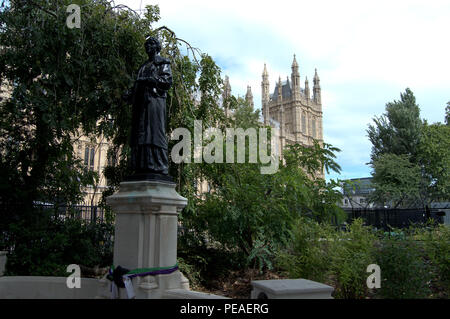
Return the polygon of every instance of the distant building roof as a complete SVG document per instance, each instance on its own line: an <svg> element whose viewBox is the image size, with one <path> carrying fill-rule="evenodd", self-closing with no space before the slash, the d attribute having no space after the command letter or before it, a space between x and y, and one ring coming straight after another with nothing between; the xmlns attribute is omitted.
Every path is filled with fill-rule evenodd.
<svg viewBox="0 0 450 319"><path fill-rule="evenodd" d="M282 82L282 98L285 99L285 98L287 99L291 97L292 95L292 91L289 79L286 79L288 80ZM271 96L271 98L273 101L277 101L278 97L278 82L277 85L276 84L274 92Z"/></svg>
<svg viewBox="0 0 450 319"><path fill-rule="evenodd" d="M344 194L353 195L367 195L374 191L374 188L372 184L372 177L368 177L366 178L358 178L346 180L343 181L343 187L342 187Z"/></svg>

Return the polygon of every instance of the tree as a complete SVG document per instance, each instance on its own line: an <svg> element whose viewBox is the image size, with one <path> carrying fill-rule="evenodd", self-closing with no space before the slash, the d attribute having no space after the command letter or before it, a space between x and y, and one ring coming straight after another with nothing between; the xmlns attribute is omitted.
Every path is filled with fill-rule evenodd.
<svg viewBox="0 0 450 319"><path fill-rule="evenodd" d="M339 150L326 144L322 147L317 143L310 148L295 144L284 151L285 164L281 163L278 171L273 174L261 174L261 162L249 163L249 148L246 149L245 163L199 164L203 179L210 183L211 191L197 198L194 211L183 213L183 225L196 231L198 242L207 241L217 243L225 251L233 251L237 249L250 265L262 267L271 265L271 255L278 249L290 241L292 228L295 220L302 216L324 221L330 221L339 211L337 205L341 194L334 189L337 184L332 182L328 183L319 178L310 178L324 167L328 170L339 170L339 166L334 161L334 152ZM247 129L261 127L258 122L259 114L246 105L242 99L236 99L233 127ZM227 151L225 147L223 153L225 158Z"/></svg>
<svg viewBox="0 0 450 319"><path fill-rule="evenodd" d="M405 154L411 156L411 159L414 161L417 154L417 146L419 141L422 124L420 117L420 110L413 93L408 87L404 92L400 94L401 98L400 101L390 102L386 104L386 113L379 117L374 118L375 125L369 125L368 132L369 139L372 144L372 149L371 158L372 162L382 154L389 153L399 155Z"/></svg>
<svg viewBox="0 0 450 319"><path fill-rule="evenodd" d="M143 45L146 35L156 35L163 44L161 53L172 61L174 83L167 101L169 117L168 134L175 127L193 128L194 119L202 119L207 125L225 117L218 104L221 86L220 70L210 57L193 48L167 27L153 29L151 24L159 20L159 7L149 5L143 17L122 5L113 6L111 1L103 0L98 1L86 0L76 2L81 6L81 27L71 29L66 26L68 0L51 2L42 0L26 1L14 0L1 12L0 19L2 30L0 37L3 47L0 71L2 82L12 84L11 96L2 101L0 108L0 141L3 151L0 160L0 170L4 172L1 189L6 191L0 195L3 200L11 199L11 194L18 194L21 202L31 203L36 200L52 201L59 196L63 202L77 202L81 197L80 185L92 184L94 175L84 169L74 155L71 142L79 133L90 136L104 136L113 142L114 148L111 152L119 155L118 163L106 171L112 187L116 187L126 173L129 150L128 145L131 108L122 101L122 93L133 84L139 65L146 59ZM171 173L180 179L180 188L183 183L182 169L172 164ZM195 54L191 58L181 52L181 44L186 44L188 52ZM10 193L11 186L21 191Z"/></svg>
<svg viewBox="0 0 450 319"><path fill-rule="evenodd" d="M175 127L186 127L193 129L194 119L201 119L209 124L223 115L218 105L221 81L219 68L210 57L193 48L167 27L153 28L151 24L159 20L159 7L147 5L147 10L142 17L123 5L114 6L113 1L101 0L83 0L75 1L81 7L81 27L71 29L66 26L67 6L74 1L13 0L3 4L0 14L0 42L2 46L0 57L1 85L10 85L9 95L0 102L0 201L2 205L8 203L20 203L12 210L8 210L8 218L2 218L0 231L9 233L6 244L1 241L0 246L14 247L15 252L25 252L28 245L37 252L34 256L43 260L55 260L49 255L53 250L43 248L39 239L44 234L52 231L52 216L48 218L34 208L35 201L76 203L81 199L83 186L94 183L95 174L85 169L74 153L72 142L80 133L89 137L102 136L112 141L114 146L110 153L118 156L117 164L108 168L106 174L111 186L110 192L114 191L127 172L127 164L129 152L128 140L131 120L131 107L122 100L123 92L133 84L139 66L146 58L143 44L147 35L157 36L163 44L161 54L171 59L174 81L167 103L170 120L168 134ZM190 179L191 168L171 166L171 172L176 178L184 194L195 179ZM182 51L181 45L186 45L189 53L195 54L192 58ZM28 262L39 262L30 257Z"/></svg>
<svg viewBox="0 0 450 319"><path fill-rule="evenodd" d="M396 207L398 206L405 207L419 203L424 207L428 206L433 200L449 198L448 171L450 158L448 150L449 137L448 126L438 123L430 125L420 119L420 111L411 89L406 89L405 93L401 94L401 100L386 104L386 113L380 117L374 117L375 125L369 125L368 135L372 145L371 162L376 190L372 197L373 200Z"/></svg>
<svg viewBox="0 0 450 319"><path fill-rule="evenodd" d="M421 139L418 148L419 160L425 180L429 182L425 185L425 189L422 193L422 197L426 197L428 201L439 199L445 200L450 198L450 126L439 123L436 123L431 125L425 124L422 130Z"/></svg>
<svg viewBox="0 0 450 319"><path fill-rule="evenodd" d="M0 14L2 53L0 57L0 71L2 83L11 85L10 96L2 101L0 108L0 141L2 150L0 165L3 174L1 200L6 201L15 195L15 200L31 205L37 200L54 202L55 198L67 203L77 202L81 197L81 186L93 183L94 174L84 169L72 150L72 141L80 133L90 136L111 133L110 117L124 122L128 117L129 110L121 101L121 94L129 84L132 75L143 59L142 44L145 34L151 31L149 25L158 18L158 9L153 6L143 20L127 11L115 11L108 1L78 0L81 7L81 29L66 27L66 7L74 1L24 1L14 0Z"/></svg>
<svg viewBox="0 0 450 319"><path fill-rule="evenodd" d="M50 202L56 205L77 203L82 197L83 187L94 183L98 174L86 169L74 153L72 142L81 134L91 137L102 135L106 137L113 136L118 127L128 122L130 110L122 103L121 94L128 87L133 75L145 56L141 47L146 34L152 31L150 24L159 18L159 8L149 7L146 15L142 18L128 10L112 6L108 0L81 0L76 2L81 8L81 28L68 28L66 24L67 6L75 1L12 0L3 2L0 14L0 71L1 87L9 89L0 104L0 208L2 216L0 222L0 246L11 252L7 265L9 273L28 275L60 274L67 261L89 263L101 262L101 251L109 250L104 243L110 239L110 232L102 232L101 227L111 226L97 224L87 227L96 235L88 238L84 232L82 243L77 236L85 231L85 225L67 219L63 221L58 219L58 210L51 211L35 208L36 201Z"/></svg>
<svg viewBox="0 0 450 319"><path fill-rule="evenodd" d="M394 208L401 206L408 206L413 203L415 203L415 199L419 198L421 182L421 174L420 167L412 163L407 155L399 155L388 153L380 155L374 162L373 165L374 170L373 183L375 190L371 195L371 200L387 206Z"/></svg>

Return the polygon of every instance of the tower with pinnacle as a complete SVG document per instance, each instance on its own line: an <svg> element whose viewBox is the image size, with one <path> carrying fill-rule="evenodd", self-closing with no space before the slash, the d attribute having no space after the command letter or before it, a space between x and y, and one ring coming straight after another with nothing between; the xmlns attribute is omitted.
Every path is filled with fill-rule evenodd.
<svg viewBox="0 0 450 319"><path fill-rule="evenodd" d="M230 115L230 110L228 104L228 100L231 96L231 87L228 76L225 76L223 93L222 94L222 98L225 115L228 116Z"/></svg>
<svg viewBox="0 0 450 319"><path fill-rule="evenodd" d="M311 98L308 79L305 77L304 86L302 88L298 62L295 55L291 66L291 76L282 81L280 76L271 95L270 92L269 75L265 64L264 66L261 85L262 93L262 112L265 125L276 126L280 129L280 155L286 145L298 143L307 146L313 145L313 140L317 140L321 145L323 141L322 118L322 110L320 80L316 68L313 80L313 89Z"/></svg>
<svg viewBox="0 0 450 319"><path fill-rule="evenodd" d="M245 100L252 109L254 109L253 95L251 89L251 87L249 86L247 86L247 91L245 96Z"/></svg>
<svg viewBox="0 0 450 319"><path fill-rule="evenodd" d="M312 146L315 139L321 145L323 145L322 109L320 79L316 68L313 78L312 93L307 76L302 87L299 66L294 53L293 61L291 67L291 76L284 81L279 76L272 94L270 88L269 76L266 64L264 64L261 86L261 108L263 119L263 125L279 128L278 145L279 149L279 153L283 159L283 150L287 145L294 144L300 144L306 146ZM224 101L231 96L231 88L228 76L225 76L223 98ZM252 108L254 107L252 90L248 85L245 99ZM225 113L229 116L231 112L224 102ZM322 169L317 175L319 177L324 177L324 173Z"/></svg>

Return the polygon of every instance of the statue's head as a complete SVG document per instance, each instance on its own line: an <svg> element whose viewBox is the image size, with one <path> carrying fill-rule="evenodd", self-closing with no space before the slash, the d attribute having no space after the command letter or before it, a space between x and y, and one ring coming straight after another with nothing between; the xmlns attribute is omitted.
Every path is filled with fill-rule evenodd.
<svg viewBox="0 0 450 319"><path fill-rule="evenodd" d="M152 55L153 55L161 51L161 45L157 38L152 37L148 37L145 43L145 47L147 54Z"/></svg>

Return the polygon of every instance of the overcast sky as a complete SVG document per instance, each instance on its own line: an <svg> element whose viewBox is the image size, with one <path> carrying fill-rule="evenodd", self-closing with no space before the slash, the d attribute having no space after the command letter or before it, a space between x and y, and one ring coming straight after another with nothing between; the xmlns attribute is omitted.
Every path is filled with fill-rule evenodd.
<svg viewBox="0 0 450 319"><path fill-rule="evenodd" d="M256 108L261 108L261 76L264 63L267 64L271 92L280 75L283 80L290 76L292 59L295 52L299 65L302 87L306 75L311 83L316 67L321 80L322 96L324 141L343 150L338 155L338 162L342 168L341 176L333 174L327 177L354 178L370 176L370 168L366 165L370 157L371 144L368 140L366 130L373 117L384 112L386 102L400 99L400 95L408 86L413 91L421 110L421 117L431 122L443 122L446 104L450 99L450 1L429 0L425 1L379 1L286 1L282 0L268 1L229 0L225 1L116 0L116 4L123 3L134 9L144 8L148 4L159 4L161 11L161 20L156 26L166 25L180 37L212 56L225 75L229 75L233 94L244 96L248 84L252 87Z"/></svg>

